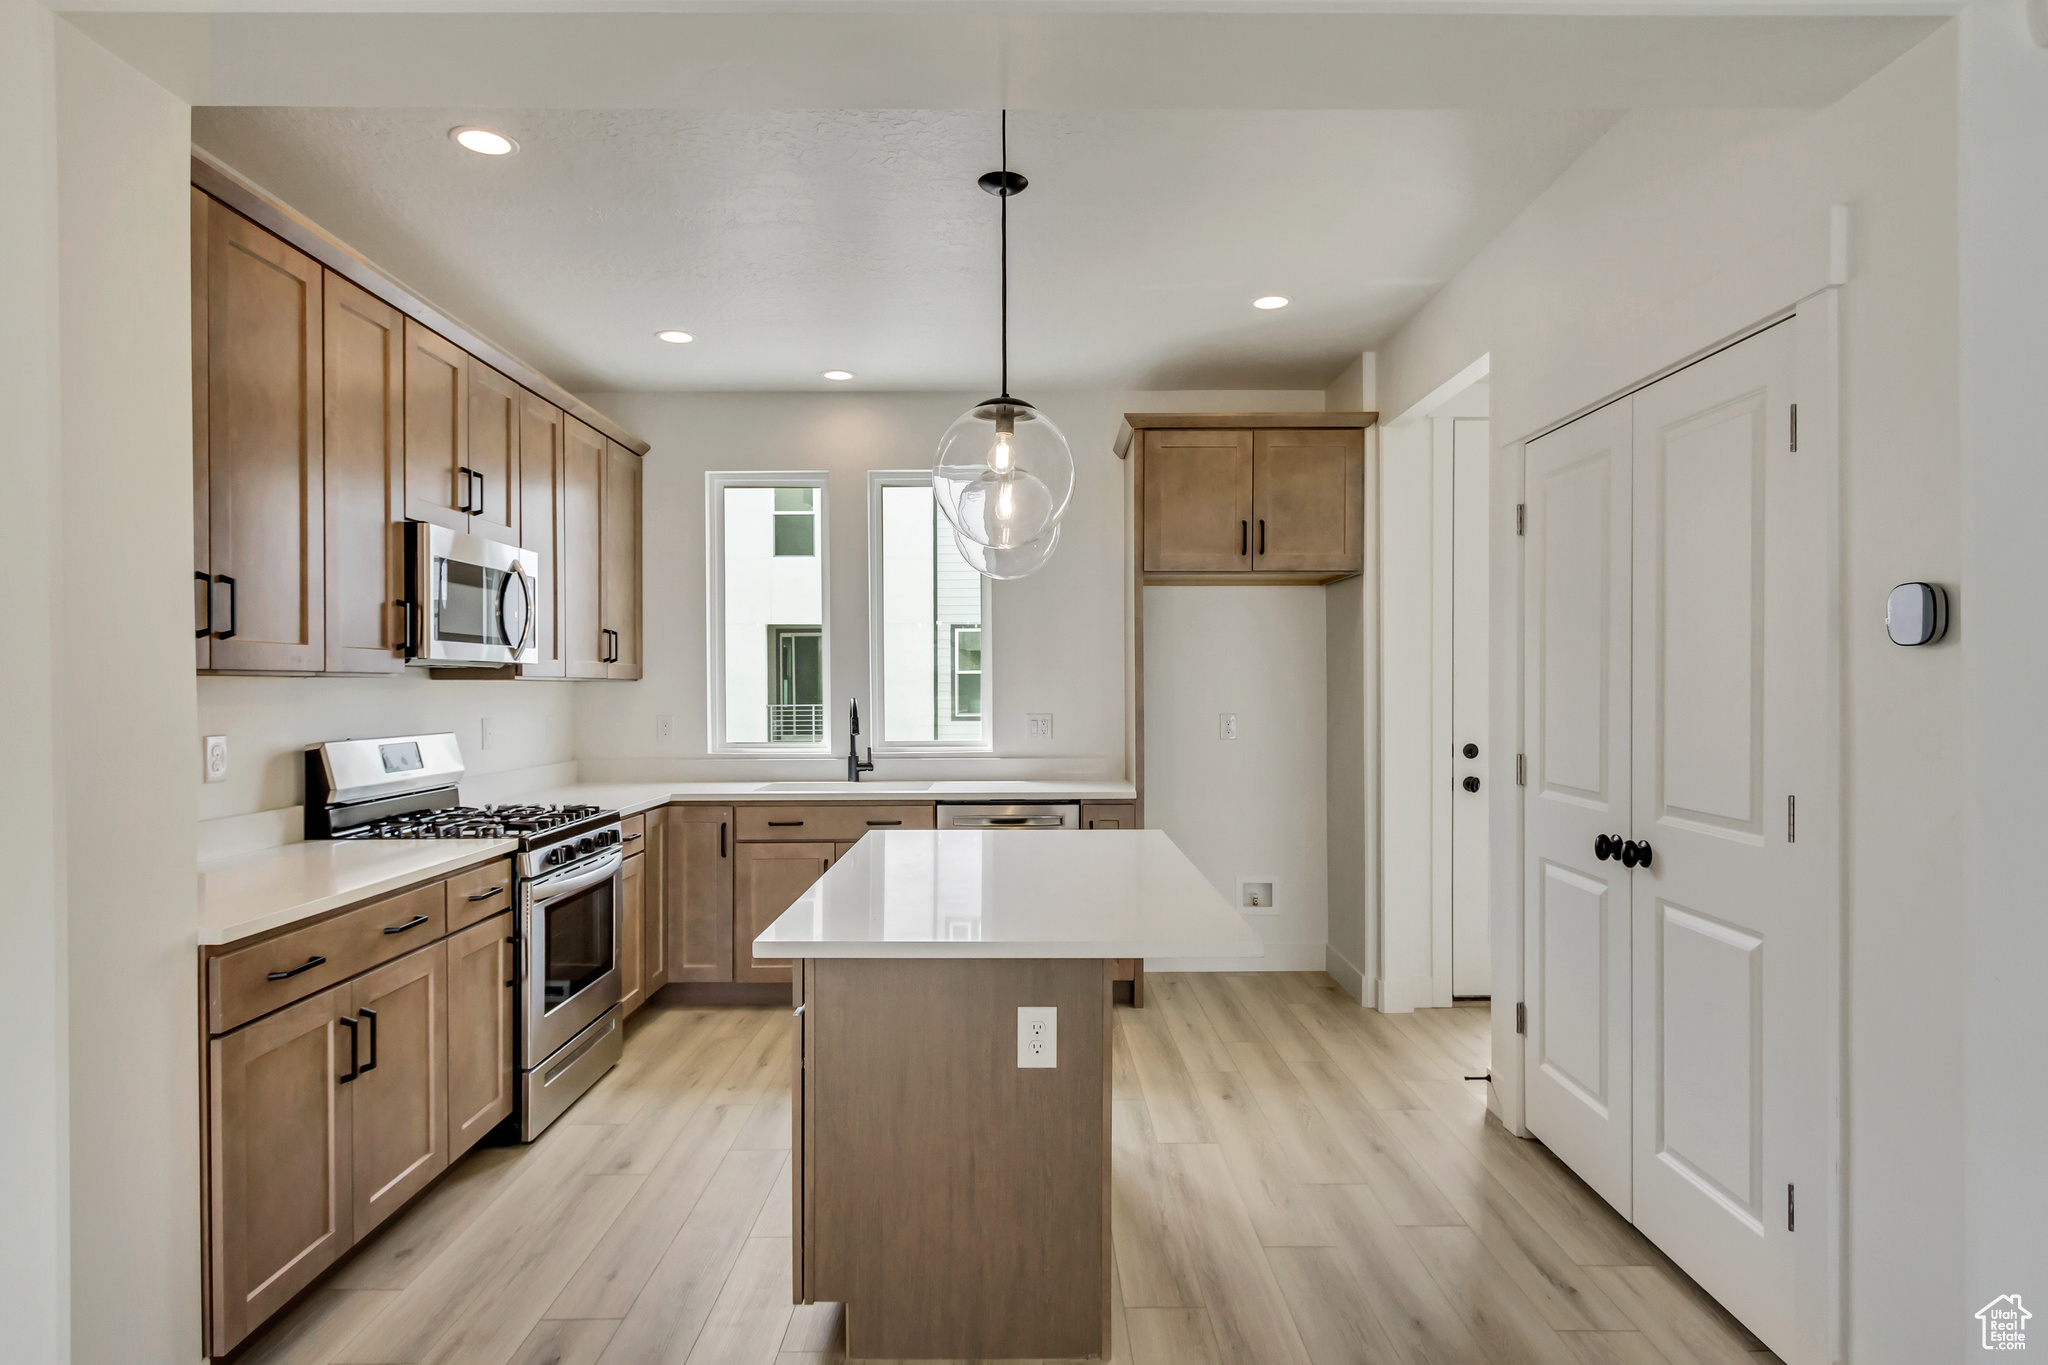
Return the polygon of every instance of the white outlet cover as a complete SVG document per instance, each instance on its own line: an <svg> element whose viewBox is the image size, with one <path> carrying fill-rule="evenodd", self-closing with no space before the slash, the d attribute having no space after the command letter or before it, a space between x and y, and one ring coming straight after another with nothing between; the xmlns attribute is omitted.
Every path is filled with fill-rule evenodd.
<svg viewBox="0 0 2048 1365"><path fill-rule="evenodd" d="M1018 1064L1020 1068L1057 1068L1057 1032L1056 1007L1039 1007L1019 1006L1018 1011Z"/></svg>
<svg viewBox="0 0 2048 1365"><path fill-rule="evenodd" d="M1037 740L1050 740L1053 736L1053 715L1049 713L1027 713L1027 737Z"/></svg>
<svg viewBox="0 0 2048 1365"><path fill-rule="evenodd" d="M227 741L225 736L207 736L204 745L204 783L223 783L228 775Z"/></svg>
<svg viewBox="0 0 2048 1365"><path fill-rule="evenodd" d="M1219 736L1221 740L1232 741L1237 740L1237 717L1235 713L1219 713Z"/></svg>
<svg viewBox="0 0 2048 1365"><path fill-rule="evenodd" d="M480 725L480 748L486 750L492 747L494 735L494 723L492 717L482 717Z"/></svg>
<svg viewBox="0 0 2048 1365"><path fill-rule="evenodd" d="M659 714L656 718L656 733L658 742L671 742L674 737L674 718L672 714Z"/></svg>

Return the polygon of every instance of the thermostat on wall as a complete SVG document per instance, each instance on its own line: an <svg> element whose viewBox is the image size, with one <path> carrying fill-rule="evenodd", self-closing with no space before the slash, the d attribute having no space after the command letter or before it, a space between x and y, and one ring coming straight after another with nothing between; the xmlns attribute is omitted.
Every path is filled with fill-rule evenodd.
<svg viewBox="0 0 2048 1365"><path fill-rule="evenodd" d="M1920 582L1897 585L1889 595L1886 612L1886 624L1889 637L1894 643L1905 646L1916 646L1934 643L1942 638L1946 631L1948 612L1947 593L1940 585Z"/></svg>

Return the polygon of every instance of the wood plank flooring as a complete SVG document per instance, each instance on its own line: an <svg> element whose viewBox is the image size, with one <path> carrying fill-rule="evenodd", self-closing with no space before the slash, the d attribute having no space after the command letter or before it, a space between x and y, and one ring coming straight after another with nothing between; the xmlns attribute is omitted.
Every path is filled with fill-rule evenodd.
<svg viewBox="0 0 2048 1365"><path fill-rule="evenodd" d="M1485 1115L1484 1084L1462 1079L1488 1070L1488 1018L1483 1006L1390 1015L1359 1009L1323 973L1152 975L1146 1009L1114 1012L1113 1360L1151 1365L1777 1365L1760 1344L1537 1143L1514 1139ZM780 1008L652 1008L630 1021L623 1061L535 1145L476 1151L249 1347L241 1365L823 1365L844 1360L837 1306L790 1305L788 1010Z"/></svg>

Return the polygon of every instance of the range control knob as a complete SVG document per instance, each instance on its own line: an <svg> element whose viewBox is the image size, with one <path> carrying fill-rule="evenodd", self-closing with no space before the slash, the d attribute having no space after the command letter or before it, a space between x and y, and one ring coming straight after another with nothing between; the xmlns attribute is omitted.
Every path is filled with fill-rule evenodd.
<svg viewBox="0 0 2048 1365"><path fill-rule="evenodd" d="M548 851L545 857L545 865L550 866L558 865L562 861L564 850L559 846Z"/></svg>
<svg viewBox="0 0 2048 1365"><path fill-rule="evenodd" d="M592 837L587 836L580 839L578 842L577 848L580 853L587 854L593 851L595 847L595 843Z"/></svg>

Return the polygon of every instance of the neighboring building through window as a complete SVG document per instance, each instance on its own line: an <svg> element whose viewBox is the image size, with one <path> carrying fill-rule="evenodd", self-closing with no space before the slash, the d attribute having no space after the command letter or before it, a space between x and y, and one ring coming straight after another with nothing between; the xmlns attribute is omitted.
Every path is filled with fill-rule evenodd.
<svg viewBox="0 0 2048 1365"><path fill-rule="evenodd" d="M712 751L799 750L830 752L824 709L829 674L823 473L781 474L713 473L707 479L710 580L709 629L712 704Z"/></svg>
<svg viewBox="0 0 2048 1365"><path fill-rule="evenodd" d="M869 538L870 542L871 696L880 702L873 729L880 749L985 749L990 745L986 712L989 585L959 554L950 526L933 502L928 471L870 472Z"/></svg>

